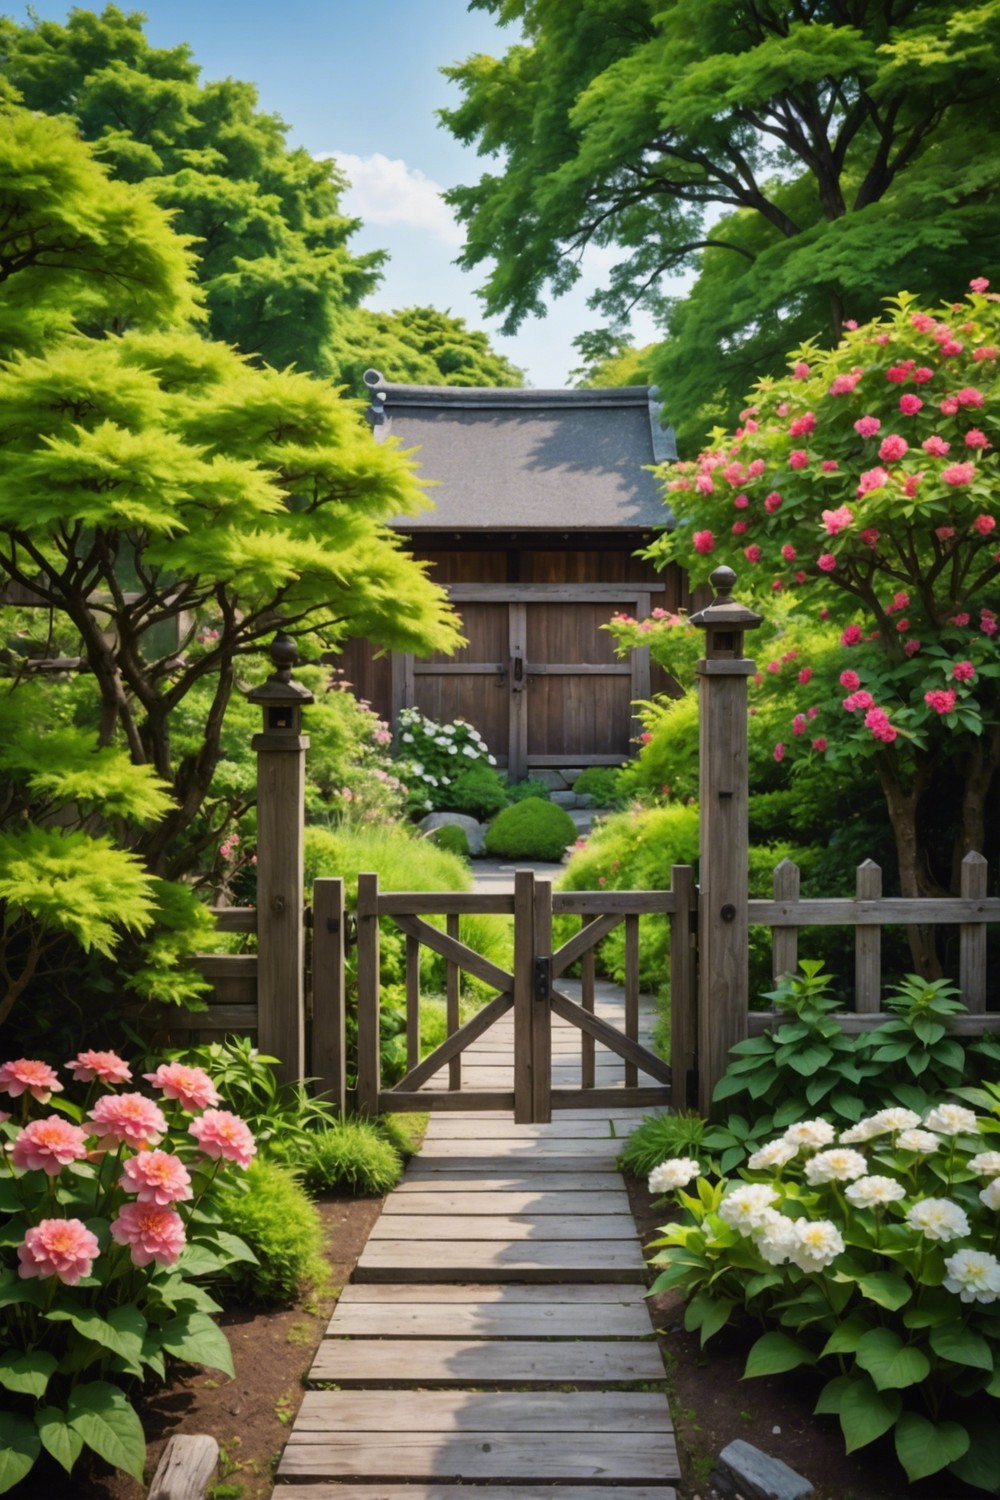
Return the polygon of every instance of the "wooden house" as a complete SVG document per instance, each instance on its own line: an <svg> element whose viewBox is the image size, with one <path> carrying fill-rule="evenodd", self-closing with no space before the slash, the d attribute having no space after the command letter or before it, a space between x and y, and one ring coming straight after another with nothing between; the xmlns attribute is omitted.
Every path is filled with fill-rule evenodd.
<svg viewBox="0 0 1000 1500"><path fill-rule="evenodd" d="M368 415L376 443L394 439L416 455L423 478L434 481L432 510L395 522L415 556L432 564L431 576L448 590L463 620L468 645L451 657L376 656L364 642L350 642L342 664L356 691L392 722L404 706L415 705L440 722L462 716L477 727L513 781L543 770L619 763L633 752L638 728L631 705L668 683L643 650L619 660L604 626L616 612L641 617L657 607L675 611L684 601L683 577L675 565L660 573L635 553L672 519L649 466L676 458L672 432L662 426L655 387L571 390L394 386L373 370L364 377L372 395Z"/></svg>

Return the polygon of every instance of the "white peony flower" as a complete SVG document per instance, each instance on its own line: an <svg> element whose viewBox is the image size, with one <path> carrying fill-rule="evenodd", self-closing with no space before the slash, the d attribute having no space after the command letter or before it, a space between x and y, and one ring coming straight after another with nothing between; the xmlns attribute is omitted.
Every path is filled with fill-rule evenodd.
<svg viewBox="0 0 1000 1500"><path fill-rule="evenodd" d="M943 1284L947 1290L958 1294L961 1301L967 1303L976 1302L991 1303L1000 1295L1000 1262L991 1254L971 1249L962 1249L945 1261L946 1276Z"/></svg>
<svg viewBox="0 0 1000 1500"><path fill-rule="evenodd" d="M690 1158L675 1158L666 1160L653 1169L649 1175L648 1184L650 1193L660 1193L685 1186L700 1174L699 1162Z"/></svg>
<svg viewBox="0 0 1000 1500"><path fill-rule="evenodd" d="M780 1266L788 1261L791 1247L795 1237L795 1227L794 1222L769 1206L762 1211L759 1224L753 1232L753 1237L758 1250L763 1258L771 1265Z"/></svg>
<svg viewBox="0 0 1000 1500"><path fill-rule="evenodd" d="M950 1199L927 1198L916 1204L906 1213L906 1225L933 1240L947 1241L967 1235L970 1231L969 1221L964 1211Z"/></svg>
<svg viewBox="0 0 1000 1500"><path fill-rule="evenodd" d="M894 1132L919 1126L921 1122L920 1117L915 1111L902 1107L890 1107L879 1111L872 1117L872 1121L877 1127L876 1133Z"/></svg>
<svg viewBox="0 0 1000 1500"><path fill-rule="evenodd" d="M747 1163L748 1168L752 1170L761 1170L773 1167L782 1167L797 1156L797 1147L783 1139L777 1139L768 1143L750 1156Z"/></svg>
<svg viewBox="0 0 1000 1500"><path fill-rule="evenodd" d="M987 1151L976 1155L969 1160L968 1165L971 1170L979 1174L992 1177L1000 1175L1000 1151Z"/></svg>
<svg viewBox="0 0 1000 1500"><path fill-rule="evenodd" d="M808 1182L813 1186L829 1181L844 1181L863 1176L867 1171L868 1163L862 1154L849 1148L838 1147L819 1152L806 1163L805 1174Z"/></svg>
<svg viewBox="0 0 1000 1500"><path fill-rule="evenodd" d="M873 1138L881 1132L875 1121L875 1117L868 1117L859 1121L854 1125L841 1132L839 1141L843 1144L852 1144L864 1142Z"/></svg>
<svg viewBox="0 0 1000 1500"><path fill-rule="evenodd" d="M929 1131L920 1129L906 1129L898 1133L895 1144L898 1149L909 1151L922 1155L927 1155L939 1149L941 1144L940 1139Z"/></svg>
<svg viewBox="0 0 1000 1500"><path fill-rule="evenodd" d="M979 1133L979 1121L974 1112L962 1106L945 1103L934 1108L928 1113L923 1122L926 1129L950 1136L954 1136L963 1133Z"/></svg>
<svg viewBox="0 0 1000 1500"><path fill-rule="evenodd" d="M787 1128L783 1136L784 1140L796 1146L819 1147L826 1146L832 1143L836 1133L833 1126L823 1119L795 1123Z"/></svg>
<svg viewBox="0 0 1000 1500"><path fill-rule="evenodd" d="M994 1178L979 1194L979 1198L988 1209L995 1211L1000 1210L1000 1179Z"/></svg>
<svg viewBox="0 0 1000 1500"><path fill-rule="evenodd" d="M845 1189L845 1197L857 1207L877 1207L890 1202L899 1200L906 1196L904 1187L894 1179L886 1176L872 1175L859 1178Z"/></svg>
<svg viewBox="0 0 1000 1500"><path fill-rule="evenodd" d="M832 1262L845 1248L843 1238L834 1224L827 1220L811 1221L807 1219L792 1221L793 1234L789 1237L788 1258L801 1269L807 1272L822 1270Z"/></svg>
<svg viewBox="0 0 1000 1500"><path fill-rule="evenodd" d="M728 1224L743 1234L749 1234L765 1222L763 1215L779 1198L779 1194L767 1184L747 1184L734 1189L723 1198L718 1215Z"/></svg>

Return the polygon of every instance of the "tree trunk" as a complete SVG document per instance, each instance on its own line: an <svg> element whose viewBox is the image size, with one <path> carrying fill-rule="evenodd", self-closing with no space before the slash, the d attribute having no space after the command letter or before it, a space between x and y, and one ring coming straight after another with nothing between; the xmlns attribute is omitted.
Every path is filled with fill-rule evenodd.
<svg viewBox="0 0 1000 1500"><path fill-rule="evenodd" d="M922 779L918 770L913 789L907 793L900 784L893 753L884 751L876 754L876 763L895 839L899 869L901 895L912 898L944 894L929 877L917 828L917 812L922 792ZM907 926L907 937L916 973L929 980L943 977L936 945L934 927L926 923Z"/></svg>

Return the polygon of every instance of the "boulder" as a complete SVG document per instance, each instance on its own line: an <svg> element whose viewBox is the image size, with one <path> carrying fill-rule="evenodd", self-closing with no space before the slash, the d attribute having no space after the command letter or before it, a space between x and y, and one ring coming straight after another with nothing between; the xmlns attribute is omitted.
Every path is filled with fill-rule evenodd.
<svg viewBox="0 0 1000 1500"><path fill-rule="evenodd" d="M417 825L419 831L424 834L447 825L457 826L463 829L468 840L470 854L474 856L481 855L484 849L484 828L478 821L470 816L456 812L433 812L424 817Z"/></svg>

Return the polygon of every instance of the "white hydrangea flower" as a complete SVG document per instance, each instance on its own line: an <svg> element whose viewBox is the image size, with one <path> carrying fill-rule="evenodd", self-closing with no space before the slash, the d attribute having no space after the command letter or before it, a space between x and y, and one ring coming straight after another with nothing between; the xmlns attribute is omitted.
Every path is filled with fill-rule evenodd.
<svg viewBox="0 0 1000 1500"><path fill-rule="evenodd" d="M797 1156L797 1147L783 1139L777 1139L768 1143L750 1156L747 1165L750 1170L762 1170L785 1165Z"/></svg>
<svg viewBox="0 0 1000 1500"><path fill-rule="evenodd" d="M861 1143L871 1139L882 1132L875 1122L875 1117L868 1117L858 1121L859 1122L840 1133L840 1141L843 1145Z"/></svg>
<svg viewBox="0 0 1000 1500"><path fill-rule="evenodd" d="M771 1265L778 1266L785 1264L788 1260L795 1237L795 1223L773 1208L765 1208L762 1212L758 1226L752 1234L760 1255Z"/></svg>
<svg viewBox="0 0 1000 1500"><path fill-rule="evenodd" d="M923 1122L925 1128L944 1135L953 1136L963 1133L979 1133L979 1120L973 1111L959 1105L946 1103L937 1106L928 1113Z"/></svg>
<svg viewBox="0 0 1000 1500"><path fill-rule="evenodd" d="M448 754L454 755L458 753L458 747L453 743L449 743L448 748Z"/></svg>
<svg viewBox="0 0 1000 1500"><path fill-rule="evenodd" d="M995 1211L1000 1210L1000 1179L994 1178L979 1194L980 1199L988 1209Z"/></svg>
<svg viewBox="0 0 1000 1500"><path fill-rule="evenodd" d="M411 769L412 773L418 776L422 776L424 772L423 764L419 762L411 762Z"/></svg>
<svg viewBox="0 0 1000 1500"><path fill-rule="evenodd" d="M471 759L475 759L479 758L479 751L471 745L467 744L462 747L462 753Z"/></svg>
<svg viewBox="0 0 1000 1500"><path fill-rule="evenodd" d="M697 1160L690 1158L672 1158L661 1163L649 1173L648 1185L650 1193L660 1193L685 1186L700 1174L700 1166Z"/></svg>
<svg viewBox="0 0 1000 1500"><path fill-rule="evenodd" d="M746 1184L735 1189L726 1195L719 1208L719 1217L743 1234L749 1234L764 1223L763 1215L780 1196L769 1184Z"/></svg>
<svg viewBox="0 0 1000 1500"><path fill-rule="evenodd" d="M788 1127L782 1138L794 1146L821 1147L831 1144L835 1138L836 1133L833 1126L823 1119L799 1122Z"/></svg>
<svg viewBox="0 0 1000 1500"><path fill-rule="evenodd" d="M919 1126L921 1122L919 1114L912 1110L902 1107L889 1107L879 1111L872 1117L872 1121L877 1127L876 1133L894 1132Z"/></svg>
<svg viewBox="0 0 1000 1500"><path fill-rule="evenodd" d="M846 1147L836 1147L818 1153L806 1163L805 1174L808 1182L812 1185L833 1181L846 1181L863 1176L867 1171L868 1164L864 1156L859 1152Z"/></svg>
<svg viewBox="0 0 1000 1500"><path fill-rule="evenodd" d="M922 1155L928 1155L939 1149L941 1144L939 1137L926 1130L920 1129L906 1129L898 1133L895 1144L900 1149L913 1152Z"/></svg>
<svg viewBox="0 0 1000 1500"><path fill-rule="evenodd" d="M971 1170L979 1174L992 1177L1000 1175L1000 1151L987 1151L976 1155L969 1160L968 1165Z"/></svg>
<svg viewBox="0 0 1000 1500"><path fill-rule="evenodd" d="M438 746L444 748L448 748L450 741L443 735L439 735L434 738L434 743Z"/></svg>
<svg viewBox="0 0 1000 1500"><path fill-rule="evenodd" d="M968 1219L961 1207L948 1199L928 1198L916 1204L907 1212L906 1223L912 1229L921 1233L931 1240L947 1241L967 1235L971 1231Z"/></svg>
<svg viewBox="0 0 1000 1500"><path fill-rule="evenodd" d="M945 1261L946 1276L943 1284L947 1290L958 1294L961 1301L967 1303L976 1302L989 1303L995 1301L1000 1294L1000 1263L992 1254L972 1249L962 1249Z"/></svg>
<svg viewBox="0 0 1000 1500"><path fill-rule="evenodd" d="M442 733L447 736L452 737L456 734L456 728L454 724L450 724L442 726Z"/></svg>
<svg viewBox="0 0 1000 1500"><path fill-rule="evenodd" d="M497 762L495 757L491 754L487 756L488 764L492 766L496 766Z"/></svg>
<svg viewBox="0 0 1000 1500"><path fill-rule="evenodd" d="M801 1269L807 1272L822 1270L832 1262L845 1248L843 1238L834 1224L828 1220L811 1221L807 1219L792 1221L792 1234L789 1239L789 1259Z"/></svg>
<svg viewBox="0 0 1000 1500"><path fill-rule="evenodd" d="M414 737L409 731L402 733L401 740L405 743L414 743Z"/></svg>
<svg viewBox="0 0 1000 1500"><path fill-rule="evenodd" d="M906 1196L904 1187L894 1179L886 1176L871 1175L859 1178L845 1189L845 1197L857 1207L877 1207L890 1202L899 1200Z"/></svg>

